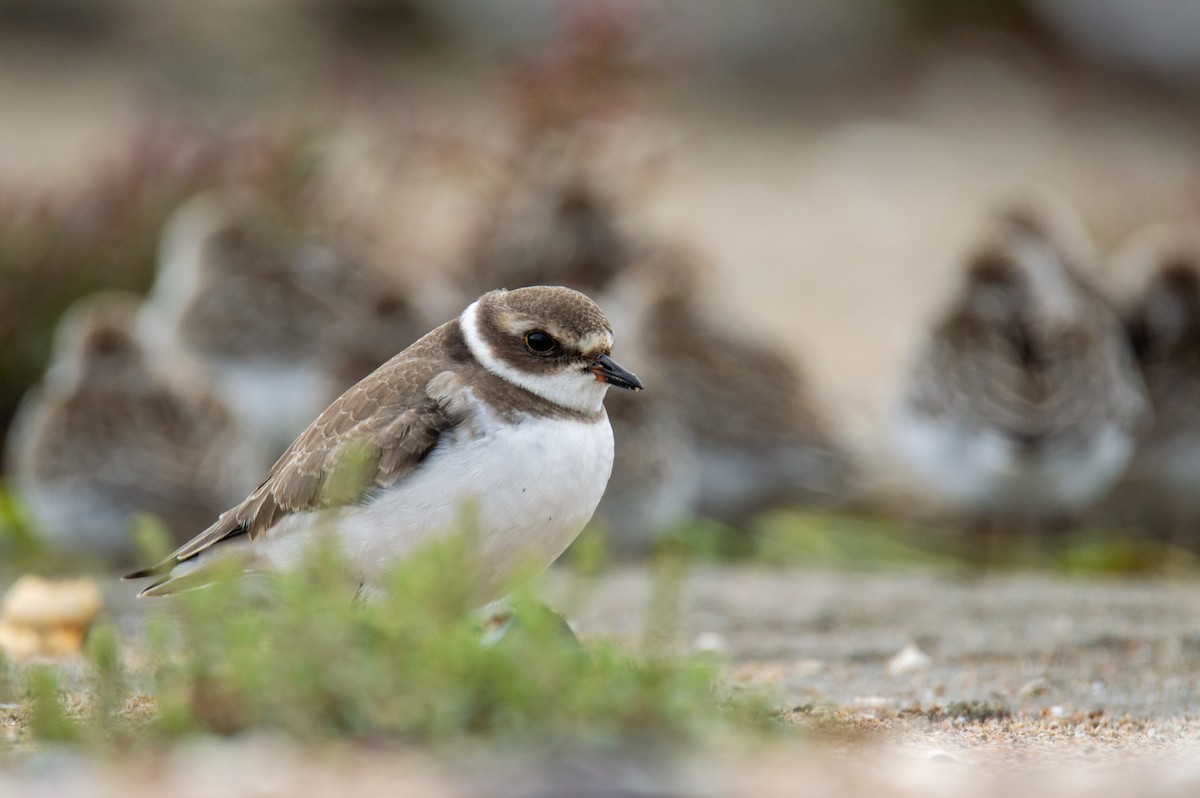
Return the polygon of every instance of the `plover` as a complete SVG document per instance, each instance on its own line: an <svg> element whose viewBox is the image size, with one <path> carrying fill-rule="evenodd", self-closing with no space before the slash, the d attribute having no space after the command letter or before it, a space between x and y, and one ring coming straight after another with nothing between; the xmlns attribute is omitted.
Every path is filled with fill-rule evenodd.
<svg viewBox="0 0 1200 798"><path fill-rule="evenodd" d="M897 450L932 491L990 528L1040 528L1064 522L1101 496L1123 472L1147 412L1146 395L1117 315L1078 271L1088 254L1077 226L1061 209L1055 216L1032 206L1009 211L998 217L995 235L968 261L963 287L910 365L893 418Z"/></svg>
<svg viewBox="0 0 1200 798"><path fill-rule="evenodd" d="M1113 508L1118 512L1132 505L1139 523L1147 524L1157 537L1194 546L1200 543L1200 496L1195 488L1200 478L1200 233L1191 228L1157 225L1138 231L1121 246L1111 259L1113 277L1127 285L1121 298L1122 312L1141 369L1152 409L1151 421L1143 430L1134 455L1116 497L1125 506Z"/></svg>
<svg viewBox="0 0 1200 798"><path fill-rule="evenodd" d="M543 153L525 159L525 169L505 186L472 241L468 269L458 282L463 289L476 291L497 286L517 287L545 283L561 284L590 295L619 328L634 329L636 301L630 302L627 274L636 261L636 245L624 228L613 198L578 170L569 167L559 158ZM660 381L659 388L649 397L614 396L608 403L616 448L612 479L596 514L606 529L612 550L623 555L645 552L666 531L693 515L699 488L691 433L678 415L670 390ZM653 358L635 347L626 357L636 373L653 372Z"/></svg>
<svg viewBox="0 0 1200 798"><path fill-rule="evenodd" d="M700 475L696 466L697 452L694 440L669 393L657 389L646 396L612 395L606 403L613 430L615 451L612 477L596 514L603 523L612 552L621 556L644 554L666 533L687 521L695 514L700 490ZM655 385L664 384L652 367L644 368L645 359L632 362L636 371Z"/></svg>
<svg viewBox="0 0 1200 798"><path fill-rule="evenodd" d="M692 254L666 247L646 252L639 263L639 278L621 289L627 293L634 284L645 305L633 313L638 320L635 336L645 351L652 353L676 410L695 442L700 485L697 509L700 514L738 525L765 508L785 503L832 503L846 498L851 468L848 459L834 441L801 370L792 359L762 339L747 334L703 301L701 279Z"/></svg>
<svg viewBox="0 0 1200 798"><path fill-rule="evenodd" d="M534 164L503 191L474 238L463 283L465 290L476 292L499 286L514 288L542 284L561 284L584 292L604 306L603 295L631 261L632 247L620 226L613 201L587 179L574 171L563 175L555 160L545 164Z"/></svg>
<svg viewBox="0 0 1200 798"><path fill-rule="evenodd" d="M247 192L206 193L189 200L174 213L163 231L156 280L147 302L147 340L164 341L198 358L210 371L213 385L220 390L245 426L260 435L272 448L273 457L328 403L330 375L322 360L329 342L329 331L345 319L340 293L345 266L339 251L292 228L278 208Z"/></svg>
<svg viewBox="0 0 1200 798"><path fill-rule="evenodd" d="M592 516L609 479L613 456L613 437L602 402L609 384L638 391L642 383L611 358L612 329L601 311L588 297L564 287L543 287L490 291L468 306L460 316L429 333L336 399L293 443L254 492L160 565L129 577L160 576L142 595L168 593L204 582L211 564L233 557L247 570L293 568L322 533L332 535L368 594L380 591L379 579L389 564L426 542L453 531L467 509L475 520L474 583L480 605L500 596L517 568L544 568L561 554ZM365 458L365 467L353 470L363 479L329 492L346 456Z"/></svg>
<svg viewBox="0 0 1200 798"><path fill-rule="evenodd" d="M195 531L197 525L252 487L263 464L224 403L174 357L169 364L152 360L134 335L140 300L132 295L107 291L79 301L60 319L52 362L41 385L25 396L14 424L7 458L17 491L47 540L58 548L115 559L127 559L134 554L130 521L137 512L160 516L179 542Z"/></svg>
<svg viewBox="0 0 1200 798"><path fill-rule="evenodd" d="M417 340L429 327L426 314L420 306L421 299L411 287L411 280L399 274L388 272L370 264L366 259L348 259L344 263L337 287L330 297L335 306L334 313L322 335L320 363L328 374L330 392L324 397L327 404L393 356Z"/></svg>

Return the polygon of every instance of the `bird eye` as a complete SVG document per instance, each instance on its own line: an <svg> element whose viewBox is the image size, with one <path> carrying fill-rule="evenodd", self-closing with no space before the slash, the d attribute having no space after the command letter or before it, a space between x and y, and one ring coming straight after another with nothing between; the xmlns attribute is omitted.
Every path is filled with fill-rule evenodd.
<svg viewBox="0 0 1200 798"><path fill-rule="evenodd" d="M558 345L554 338L542 331L531 331L525 335L524 342L527 348L531 351L537 354L547 354L555 350Z"/></svg>

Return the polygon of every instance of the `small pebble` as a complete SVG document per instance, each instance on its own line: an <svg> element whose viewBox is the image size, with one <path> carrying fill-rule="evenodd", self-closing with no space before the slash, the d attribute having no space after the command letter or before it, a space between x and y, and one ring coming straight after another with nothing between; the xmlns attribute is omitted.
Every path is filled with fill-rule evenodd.
<svg viewBox="0 0 1200 798"><path fill-rule="evenodd" d="M1038 678L1025 683L1018 691L1018 698L1023 700L1044 694L1048 688L1047 682L1043 678Z"/></svg>
<svg viewBox="0 0 1200 798"><path fill-rule="evenodd" d="M694 650L701 652L724 653L729 648L725 639L720 633L709 631L699 633L693 643Z"/></svg>
<svg viewBox="0 0 1200 798"><path fill-rule="evenodd" d="M960 762L959 758L948 752L943 750L935 750L928 753L927 761L937 764L956 764Z"/></svg>
<svg viewBox="0 0 1200 798"><path fill-rule="evenodd" d="M928 669L932 663L932 658L913 643L909 643L899 652L890 659L887 665L887 672L892 675L899 675Z"/></svg>

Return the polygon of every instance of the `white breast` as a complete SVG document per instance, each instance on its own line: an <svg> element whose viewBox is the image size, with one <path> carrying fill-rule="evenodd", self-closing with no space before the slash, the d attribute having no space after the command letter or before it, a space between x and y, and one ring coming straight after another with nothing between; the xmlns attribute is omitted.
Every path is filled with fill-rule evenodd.
<svg viewBox="0 0 1200 798"><path fill-rule="evenodd" d="M328 404L328 376L312 363L285 363L247 360L242 362L212 361L209 366L214 376L213 384L221 393L243 425L270 445L272 458L283 450Z"/></svg>
<svg viewBox="0 0 1200 798"><path fill-rule="evenodd" d="M481 600L497 599L507 578L517 569L542 570L556 559L583 529L599 503L610 476L613 457L613 436L606 416L598 422L528 417L515 424L484 417L441 444L420 468L365 506L290 517L270 531L264 553L273 566L287 568L302 558L318 528L330 529L369 587L399 557L462 526L464 519L473 519L478 531L479 581Z"/></svg>
<svg viewBox="0 0 1200 798"><path fill-rule="evenodd" d="M949 501L975 511L1012 512L1036 515L1059 511L1074 511L1093 501L1119 477L1133 449L1133 439L1129 432L1115 425L1101 425L1091 436L1069 448L1051 445L1037 458L1024 457L1012 442L997 431L984 428L970 428L908 412L897 417L894 429L898 450L922 480Z"/></svg>

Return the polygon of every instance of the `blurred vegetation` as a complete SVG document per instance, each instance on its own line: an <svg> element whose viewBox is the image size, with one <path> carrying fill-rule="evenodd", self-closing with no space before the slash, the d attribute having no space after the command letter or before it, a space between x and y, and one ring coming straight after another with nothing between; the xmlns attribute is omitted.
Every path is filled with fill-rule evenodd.
<svg viewBox="0 0 1200 798"><path fill-rule="evenodd" d="M946 541L934 530L893 518L844 514L815 510L771 512L759 519L755 527L756 540L754 555L758 561L784 566L804 565L843 568L873 568L905 566L951 567L954 561L946 553Z"/></svg>
<svg viewBox="0 0 1200 798"><path fill-rule="evenodd" d="M1139 529L1085 526L1045 536L1015 534L999 540L987 540L949 523L924 523L896 516L830 510L793 508L765 512L746 529L735 529L708 519L696 519L675 529L657 545L658 556L678 556L689 562L743 563L773 566L871 570L903 568L930 568L943 571L982 570L993 571L1041 570L1076 576L1194 575L1200 572L1200 556L1183 548L1147 539ZM566 556L571 557L579 544L596 551L604 551L602 531L590 527Z"/></svg>
<svg viewBox="0 0 1200 798"><path fill-rule="evenodd" d="M945 531L897 518L809 508L794 508L770 511L760 516L744 529L737 529L709 519L697 518L673 530L658 546L659 552L674 552L694 562L744 562L784 567L798 566L870 569L906 566L951 567L956 561L948 552L950 534Z"/></svg>
<svg viewBox="0 0 1200 798"><path fill-rule="evenodd" d="M250 580L230 578L211 588L185 593L166 603L147 628L146 671L127 672L115 628L101 625L89 634L87 674L77 683L52 668L37 665L14 675L6 665L0 681L19 704L31 739L113 746L162 743L194 734L228 735L251 729L268 729L309 740L340 737L446 743L471 739L512 744L545 742L617 746L635 740L685 742L723 733L763 733L778 726L763 697L748 693L726 693L718 689L716 663L703 658L677 659L651 648L633 653L604 642L580 645L559 616L536 603L527 589L514 595L506 628L490 630L474 608L472 587L463 567L462 539L430 548L393 573L386 597L356 604L353 585L330 552L316 551L306 570L270 578L268 591ZM674 581L662 580L655 602L671 601L662 594L678 589Z"/></svg>
<svg viewBox="0 0 1200 798"><path fill-rule="evenodd" d="M3 481L0 481L0 558L11 564L18 562L22 563L29 557L36 554L40 548L36 536L31 529L15 498Z"/></svg>

